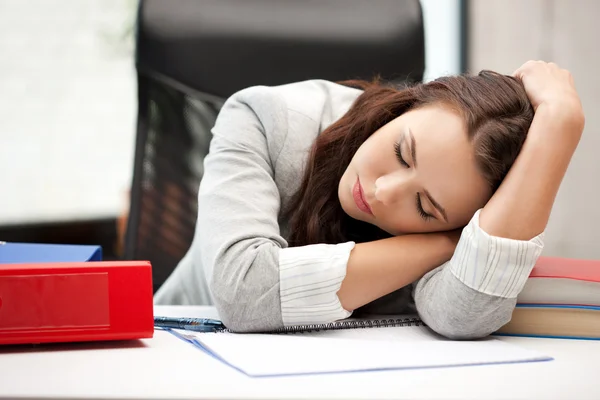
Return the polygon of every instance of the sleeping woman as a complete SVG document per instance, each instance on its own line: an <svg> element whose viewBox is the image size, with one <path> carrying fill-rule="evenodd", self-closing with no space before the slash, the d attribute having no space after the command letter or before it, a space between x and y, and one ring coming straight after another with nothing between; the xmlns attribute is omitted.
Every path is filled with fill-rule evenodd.
<svg viewBox="0 0 600 400"><path fill-rule="evenodd" d="M474 339L491 334L509 321L518 296L543 248L543 236L557 191L583 132L585 116L570 73L551 63L530 60L509 76L487 71L471 76L452 76L406 87L359 81L336 83L316 79L274 87L256 86L241 91L228 98L217 119L199 191L196 233L188 252L154 298L157 304L215 305L226 327L239 332L264 331L291 325L331 322L362 312L385 314L417 313L431 329L451 339Z"/></svg>

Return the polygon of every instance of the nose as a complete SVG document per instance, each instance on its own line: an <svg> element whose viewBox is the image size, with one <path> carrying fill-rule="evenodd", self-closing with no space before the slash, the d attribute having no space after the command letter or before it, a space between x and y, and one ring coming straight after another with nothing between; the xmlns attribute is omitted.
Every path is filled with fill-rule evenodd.
<svg viewBox="0 0 600 400"><path fill-rule="evenodd" d="M411 183L409 176L401 171L397 171L397 172L380 176L375 182L375 196L376 200L385 205L392 205L401 202L406 196L408 194Z"/></svg>

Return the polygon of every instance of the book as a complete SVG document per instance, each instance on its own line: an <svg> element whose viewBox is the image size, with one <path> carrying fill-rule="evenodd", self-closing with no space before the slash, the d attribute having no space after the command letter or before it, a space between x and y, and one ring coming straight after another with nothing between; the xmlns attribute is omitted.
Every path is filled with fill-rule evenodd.
<svg viewBox="0 0 600 400"><path fill-rule="evenodd" d="M519 304L560 304L583 305L593 305L600 306L600 261L594 260L572 259L553 257L540 257L537 262L517 299Z"/></svg>
<svg viewBox="0 0 600 400"><path fill-rule="evenodd" d="M402 369L470 366L505 363L548 361L552 358L534 351L490 338L472 341L455 341L444 338L436 334L415 316L394 316L390 317L374 317L345 320L324 324L316 324L287 327L270 333L234 333L224 329L217 332L204 333L179 330L169 330L176 336L192 344L204 352L249 377L269 377L329 373L337 373Z"/></svg>
<svg viewBox="0 0 600 400"><path fill-rule="evenodd" d="M497 335L508 335L555 338L582 339L600 339L600 261L551 257L540 257L532 271L522 291L517 298L517 305L512 315L511 321L496 332Z"/></svg>
<svg viewBox="0 0 600 400"><path fill-rule="evenodd" d="M512 315L511 321L499 330L497 334L507 334L515 336L580 339L600 339L600 307L592 306L544 304L518 304Z"/></svg>
<svg viewBox="0 0 600 400"><path fill-rule="evenodd" d="M53 244L26 243L12 242L0 242L0 264L31 263L54 262L73 262L102 261L102 250L101 246L91 245Z"/></svg>

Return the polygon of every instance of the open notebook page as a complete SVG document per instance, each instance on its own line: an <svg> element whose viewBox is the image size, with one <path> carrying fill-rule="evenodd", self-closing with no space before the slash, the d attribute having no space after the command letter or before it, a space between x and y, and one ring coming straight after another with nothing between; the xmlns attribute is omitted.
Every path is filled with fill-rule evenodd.
<svg viewBox="0 0 600 400"><path fill-rule="evenodd" d="M491 338L475 341L455 341L442 339L430 333L424 327L398 327L316 332L307 334L245 334L223 333L179 333L205 351L238 370L250 376L257 377L343 372L476 365L551 360L550 357Z"/></svg>

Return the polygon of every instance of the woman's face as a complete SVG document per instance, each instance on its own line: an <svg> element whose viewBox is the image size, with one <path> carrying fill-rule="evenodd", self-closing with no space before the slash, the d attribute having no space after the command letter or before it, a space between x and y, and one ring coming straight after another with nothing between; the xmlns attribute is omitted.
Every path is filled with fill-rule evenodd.
<svg viewBox="0 0 600 400"><path fill-rule="evenodd" d="M476 167L473 151L462 118L449 108L439 104L422 107L405 113L382 127L363 143L354 156L339 182L338 195L343 209L352 218L373 224L393 235L452 230L466 225L477 209L483 207L491 195L491 189Z"/></svg>

